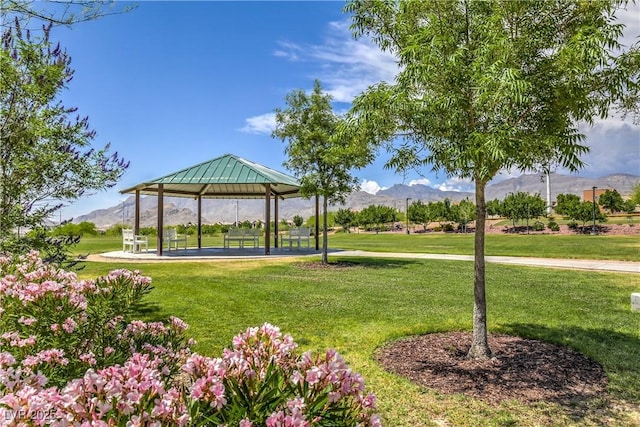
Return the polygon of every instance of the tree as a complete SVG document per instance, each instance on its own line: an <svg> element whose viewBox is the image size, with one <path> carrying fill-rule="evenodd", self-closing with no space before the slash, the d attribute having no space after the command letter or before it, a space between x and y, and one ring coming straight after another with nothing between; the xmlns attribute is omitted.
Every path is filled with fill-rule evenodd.
<svg viewBox="0 0 640 427"><path fill-rule="evenodd" d="M635 206L640 205L640 182L638 183L637 183L632 187L632 191L631 195L630 200Z"/></svg>
<svg viewBox="0 0 640 427"><path fill-rule="evenodd" d="M524 213L523 211L524 203L527 193L521 192L516 193L512 193L508 194L502 202L501 207L501 214L506 218L510 219L514 227L518 221L524 218Z"/></svg>
<svg viewBox="0 0 640 427"><path fill-rule="evenodd" d="M467 231L467 225L475 219L476 213L476 208L474 203L467 198L466 198L458 203L453 205L451 211L451 219L459 225L464 233L468 232Z"/></svg>
<svg viewBox="0 0 640 427"><path fill-rule="evenodd" d="M502 204L502 214L507 218L512 219L514 227L517 221L523 220L527 220L527 230L528 232L529 220L542 216L545 212L546 204L539 194L533 195L523 192L516 193L510 193L504 200Z"/></svg>
<svg viewBox="0 0 640 427"><path fill-rule="evenodd" d="M633 213L635 212L636 204L633 200L629 199L625 201L624 202L622 206L622 211L624 212L628 215L628 219L631 221L633 218Z"/></svg>
<svg viewBox="0 0 640 427"><path fill-rule="evenodd" d="M588 150L578 129L578 121L592 122L594 115L604 116L630 72L629 68L617 67L611 48L617 48L622 29L612 17L621 4L615 1L589 2L559 0L539 2L509 1L436 0L390 1L349 0L344 9L351 14L354 37L370 36L380 48L395 55L400 65L394 84L382 82L369 88L355 99L348 117L362 143L378 147L386 144L393 154L387 165L399 171L429 165L435 170L443 170L448 176L471 179L475 183L476 225L475 244L473 338L468 357L486 358L491 354L487 339L485 280L485 187L503 169L535 170L555 153L564 168L574 171L583 166L579 156Z"/></svg>
<svg viewBox="0 0 640 427"><path fill-rule="evenodd" d="M486 212L488 216L495 216L502 215L502 202L497 199L493 199L495 200L487 201L486 204Z"/></svg>
<svg viewBox="0 0 640 427"><path fill-rule="evenodd" d="M122 6L115 1L73 0L67 0L63 2L45 2L29 0L0 0L0 11L2 15L10 20L12 18L18 18L23 25L32 20L43 21L47 24L69 26L81 22L93 20L104 16L126 12L136 7L135 5L126 5Z"/></svg>
<svg viewBox="0 0 640 427"><path fill-rule="evenodd" d="M94 223L84 221L78 224L70 222L65 223L60 225L52 230L51 233L54 236L78 236L91 235L93 236L98 234Z"/></svg>
<svg viewBox="0 0 640 427"><path fill-rule="evenodd" d="M91 147L96 132L89 128L88 118L72 117L77 109L64 106L56 99L73 77L69 55L59 46L53 46L49 39L50 27L45 28L42 36L37 38L23 33L17 18L12 25L8 25L3 35L0 56L1 71L0 78L0 132L2 136L0 145L0 241L12 238L14 230L21 227L32 228L39 226L66 202L75 200L91 191L103 190L114 185L129 165L116 154L109 154L109 144L99 151Z"/></svg>
<svg viewBox="0 0 640 427"><path fill-rule="evenodd" d="M584 228L586 224L594 219L594 211L595 213L595 221L602 222L606 221L606 216L599 210L597 206L594 209L594 203L585 201L573 206L573 207L569 214L570 219L577 221L581 221Z"/></svg>
<svg viewBox="0 0 640 427"><path fill-rule="evenodd" d="M607 189L604 193L599 196L598 200L598 204L608 210L610 214L623 210L624 206L624 201L616 189L612 190Z"/></svg>
<svg viewBox="0 0 640 427"><path fill-rule="evenodd" d="M423 224L423 227L426 231L427 225L433 220L432 215L428 205L423 203L423 202L419 200L409 205L408 212L408 218L412 223L419 224Z"/></svg>
<svg viewBox="0 0 640 427"><path fill-rule="evenodd" d="M576 205L580 204L581 201L579 196L572 194L558 194L555 209L556 214L565 215L569 216L571 211L575 209Z"/></svg>
<svg viewBox="0 0 640 427"><path fill-rule="evenodd" d="M344 203L346 196L358 187L358 179L351 174L351 169L364 166L370 161L371 155L365 148L350 143L348 139L339 137L336 131L342 119L333 112L330 95L323 93L320 82L316 79L311 95L301 90L296 90L288 94L285 99L287 104L287 109L276 109L276 126L272 136L288 143L285 152L289 159L283 164L300 178L301 185L300 190L302 195L308 198L317 194L323 197L323 231L322 264L328 263L328 226L326 221L329 203Z"/></svg>
<svg viewBox="0 0 640 427"><path fill-rule="evenodd" d="M448 198L443 201L431 202L428 203L428 209L430 213L433 220L438 221L442 228L443 223L449 221L451 218L451 204Z"/></svg>
<svg viewBox="0 0 640 427"><path fill-rule="evenodd" d="M335 223L341 225L344 231L349 232L351 226L355 220L355 216L354 212L347 208L341 208L336 211L334 215L334 219Z"/></svg>
<svg viewBox="0 0 640 427"><path fill-rule="evenodd" d="M300 227L304 222L304 218L299 215L294 215L293 220L293 222L296 227Z"/></svg>

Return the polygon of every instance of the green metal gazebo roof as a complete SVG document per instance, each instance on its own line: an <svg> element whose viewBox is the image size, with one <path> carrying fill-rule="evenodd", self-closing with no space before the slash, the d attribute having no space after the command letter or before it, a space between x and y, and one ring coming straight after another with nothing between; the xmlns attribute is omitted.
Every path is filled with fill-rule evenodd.
<svg viewBox="0 0 640 427"><path fill-rule="evenodd" d="M133 193L137 191L141 194L154 195L158 194L159 184L163 184L163 191L166 196L189 197L247 199L252 198L264 198L267 184L274 196L281 198L289 198L300 197L299 189L300 183L296 178L270 168L230 154L222 156L179 171L135 186L121 191L121 193Z"/></svg>

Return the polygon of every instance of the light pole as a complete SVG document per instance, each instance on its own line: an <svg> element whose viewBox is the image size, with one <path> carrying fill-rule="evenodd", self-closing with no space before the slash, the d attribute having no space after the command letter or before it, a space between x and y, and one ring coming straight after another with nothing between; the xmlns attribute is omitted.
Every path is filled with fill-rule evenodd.
<svg viewBox="0 0 640 427"><path fill-rule="evenodd" d="M592 235L596 235L597 234L596 229L596 194L595 192L597 187L593 185L592 190L592 198L593 206L592 204L593 210L592 208L593 218L593 222Z"/></svg>
<svg viewBox="0 0 640 427"><path fill-rule="evenodd" d="M407 198L406 199L406 234L410 234L409 225L409 218L408 214L409 204L409 200L411 200L411 198L409 197Z"/></svg>
<svg viewBox="0 0 640 427"><path fill-rule="evenodd" d="M239 226L238 221L238 200L236 200L235 219L235 227L237 227Z"/></svg>

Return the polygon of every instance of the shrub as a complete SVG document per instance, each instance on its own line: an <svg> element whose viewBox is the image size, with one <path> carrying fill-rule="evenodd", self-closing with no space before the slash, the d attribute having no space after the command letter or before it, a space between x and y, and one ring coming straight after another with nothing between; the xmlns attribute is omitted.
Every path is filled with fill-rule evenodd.
<svg viewBox="0 0 640 427"><path fill-rule="evenodd" d="M549 221L547 225L547 226L550 230L554 232L558 232L560 229L560 227L558 223L554 221Z"/></svg>
<svg viewBox="0 0 640 427"><path fill-rule="evenodd" d="M379 418L371 413L375 408L375 397L366 394L362 377L349 369L340 355L332 350L315 357L309 352L299 355L295 353L296 344L290 335L283 336L277 327L265 324L258 328L251 328L233 338L233 349L224 349L222 358L213 359L194 354L183 367L188 376L190 400L188 404L192 420L207 420L203 423L196 421L193 425L227 424L232 425L271 425L275 426L296 425L310 425L308 420L314 420L314 425L354 426L359 425L380 425Z"/></svg>
<svg viewBox="0 0 640 427"><path fill-rule="evenodd" d="M543 231L545 228L545 224L540 221L536 221L532 226L532 230L535 231Z"/></svg>
<svg viewBox="0 0 640 427"><path fill-rule="evenodd" d="M126 361L135 352L151 353L161 358L167 366L186 356L187 342L182 333L185 326L179 319L172 319L169 326L165 327L160 323L128 322L133 309L151 289L149 278L142 276L138 271L117 270L95 280L78 280L75 273L65 271L51 264L45 264L35 251L26 256L0 257L0 274L3 278L0 287L0 348L9 350L15 361L30 369L37 370L47 377L50 385L63 385L69 380L82 376L89 367L99 368Z"/></svg>
<svg viewBox="0 0 640 427"><path fill-rule="evenodd" d="M569 229L573 230L577 230L578 226L578 223L574 221L572 221L567 224L567 225Z"/></svg>
<svg viewBox="0 0 640 427"><path fill-rule="evenodd" d="M446 223L448 224L444 224L443 229L444 232L453 232L454 230L454 228L452 224Z"/></svg>
<svg viewBox="0 0 640 427"><path fill-rule="evenodd" d="M224 350L221 358L211 358L192 353L184 335L187 325L179 319L171 318L168 324L128 321L132 308L150 289L150 280L136 272L118 270L94 281L79 281L76 275L43 263L36 252L28 256L0 259L0 346L0 415L7 425L84 425L207 426L211 425L326 426L379 426L374 395L366 394L362 377L348 368L341 356L331 349L319 356L295 353L297 346L291 336L282 334L277 327L268 324L247 330L234 338L232 348Z"/></svg>

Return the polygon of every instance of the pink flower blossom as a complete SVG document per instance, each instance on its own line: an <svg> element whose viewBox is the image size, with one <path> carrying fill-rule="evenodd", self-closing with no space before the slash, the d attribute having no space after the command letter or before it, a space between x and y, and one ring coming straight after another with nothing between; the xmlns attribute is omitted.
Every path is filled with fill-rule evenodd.
<svg viewBox="0 0 640 427"><path fill-rule="evenodd" d="M67 317L63 323L62 328L68 333L72 333L75 329L77 327L77 323L70 317Z"/></svg>

